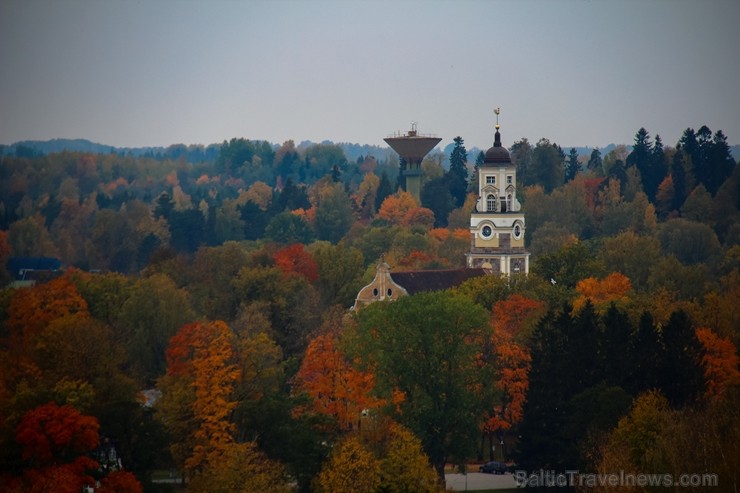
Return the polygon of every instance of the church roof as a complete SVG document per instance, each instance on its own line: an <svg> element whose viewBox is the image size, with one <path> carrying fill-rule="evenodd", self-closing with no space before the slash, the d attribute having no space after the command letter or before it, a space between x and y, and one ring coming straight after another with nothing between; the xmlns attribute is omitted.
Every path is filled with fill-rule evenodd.
<svg viewBox="0 0 740 493"><path fill-rule="evenodd" d="M494 145L486 151L483 166L491 166L511 165L512 162L508 150L501 145L500 134L497 127L495 135Z"/></svg>
<svg viewBox="0 0 740 493"><path fill-rule="evenodd" d="M411 295L421 292L443 290L455 287L469 279L482 276L487 274L487 270L480 268L464 268L462 269L416 271L391 272L391 276L394 282L401 286Z"/></svg>

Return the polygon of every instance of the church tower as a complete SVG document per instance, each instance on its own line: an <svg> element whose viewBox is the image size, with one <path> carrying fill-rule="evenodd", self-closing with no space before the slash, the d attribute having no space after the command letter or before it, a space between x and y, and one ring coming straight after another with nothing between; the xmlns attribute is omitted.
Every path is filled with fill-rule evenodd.
<svg viewBox="0 0 740 493"><path fill-rule="evenodd" d="M516 194L516 169L512 162L508 151L502 146L498 120L500 109L495 110L497 120L494 144L485 154L485 159L478 171L478 197L475 210L471 213L470 224L471 247L467 257L467 267L472 268L486 268L495 273L507 275L529 272L529 253L524 249L525 218Z"/></svg>

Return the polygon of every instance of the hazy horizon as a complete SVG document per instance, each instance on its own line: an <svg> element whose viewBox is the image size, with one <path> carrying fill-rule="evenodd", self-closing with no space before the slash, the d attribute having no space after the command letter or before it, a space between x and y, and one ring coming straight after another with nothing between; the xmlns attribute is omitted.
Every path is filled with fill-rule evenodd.
<svg viewBox="0 0 740 493"><path fill-rule="evenodd" d="M533 143L544 137L563 146L604 147L610 144L631 144L640 126L672 147L686 127L723 130L731 145L740 144L740 99L735 92L740 73L734 51L739 44L740 1L716 0L701 2L660 0L611 2L577 0L471 1L314 1L214 1L97 2L90 0L11 2L0 4L0 143L60 138L81 139L117 147L164 147L174 144L211 144L237 137L273 142L330 141L385 146L382 138L418 123L418 131L442 137L441 148L460 134L468 147L488 148L493 142L494 107L501 107L502 141L507 147L525 136Z"/></svg>

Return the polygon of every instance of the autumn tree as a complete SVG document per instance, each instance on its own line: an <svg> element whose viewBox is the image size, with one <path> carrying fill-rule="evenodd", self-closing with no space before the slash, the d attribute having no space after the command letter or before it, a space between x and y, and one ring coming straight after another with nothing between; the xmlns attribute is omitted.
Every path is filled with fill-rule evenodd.
<svg viewBox="0 0 740 493"><path fill-rule="evenodd" d="M706 385L705 396L710 399L720 397L731 387L740 385L740 361L735 346L729 339L720 337L708 328L696 328L696 335L702 345L703 350L702 363Z"/></svg>
<svg viewBox="0 0 740 493"><path fill-rule="evenodd" d="M235 363L235 353L232 334L225 322L195 323L184 325L171 340L167 349L167 373L160 382L164 395L161 409L165 423L182 442L176 444L186 449L173 451L182 461L186 470L192 473L200 471L209 464L219 460L233 441L234 424L229 420L236 403L232 399L235 386L240 376L240 369Z"/></svg>
<svg viewBox="0 0 740 493"><path fill-rule="evenodd" d="M377 217L386 221L391 224L402 224L405 217L410 210L419 206L415 199L407 192L400 191L393 195L389 195L383 202L380 207L378 212Z"/></svg>
<svg viewBox="0 0 740 493"><path fill-rule="evenodd" d="M55 319L78 313L88 315L88 306L69 277L63 276L27 289L18 290L11 299L8 309L8 319L6 323L12 334L20 337L29 342Z"/></svg>
<svg viewBox="0 0 740 493"><path fill-rule="evenodd" d="M288 493L292 491L287 480L285 471L283 467L270 459L256 447L255 443L233 443L226 446L220 460L208 463L202 472L193 478L187 488L188 493Z"/></svg>
<svg viewBox="0 0 740 493"><path fill-rule="evenodd" d="M353 491L353 479L357 478L368 487L375 485L372 489L363 491L423 493L438 493L444 490L422 449L421 442L411 431L386 417L375 413L369 413L363 420L363 429L345 435L334 449L332 455L325 464L319 476L320 491Z"/></svg>
<svg viewBox="0 0 740 493"><path fill-rule="evenodd" d="M351 434L335 448L328 462L319 475L317 479L321 493L352 493L358 491L373 492L381 485L381 463L364 445L357 435Z"/></svg>
<svg viewBox="0 0 740 493"><path fill-rule="evenodd" d="M318 265L312 256L307 252L302 244L296 243L277 251L273 256L276 266L280 268L285 274L303 276L308 282L315 282L318 278Z"/></svg>
<svg viewBox="0 0 740 493"><path fill-rule="evenodd" d="M310 342L300 368L296 376L297 388L309 394L313 401L313 411L333 417L341 430L353 430L359 425L361 413L378 407L382 402L373 396L374 386L374 375L370 372L356 370L336 346L335 336L331 334L324 334L316 337Z"/></svg>
<svg viewBox="0 0 740 493"><path fill-rule="evenodd" d="M45 492L78 493L85 485L94 485L94 479L89 473L99 465L86 455L99 445L98 420L91 416L85 416L71 406L58 406L53 401L28 411L22 418L17 428L16 440L22 448L22 458L27 465L22 478L23 491Z"/></svg>
<svg viewBox="0 0 740 493"><path fill-rule="evenodd" d="M618 272L613 272L601 280L591 277L583 279L577 283L576 288L579 296L573 303L573 309L578 312L585 304L588 299L597 307L604 307L610 303L619 302L623 303L627 300L627 296L631 289L631 284L629 278Z"/></svg>

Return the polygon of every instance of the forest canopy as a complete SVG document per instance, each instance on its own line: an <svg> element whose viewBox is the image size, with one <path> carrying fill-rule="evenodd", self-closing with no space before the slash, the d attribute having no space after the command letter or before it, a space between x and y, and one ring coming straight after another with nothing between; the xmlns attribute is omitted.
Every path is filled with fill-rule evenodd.
<svg viewBox="0 0 740 493"><path fill-rule="evenodd" d="M339 491L363 483L371 491L438 491L449 466L494 459L530 469L717 473L723 492L737 487L740 392L740 320L734 308L740 303L740 172L722 130L688 128L672 148L641 127L632 146L582 155L543 138L532 144L525 138L511 144L531 261L530 275L476 277L446 292L425 293L350 312L358 291L371 280L378 261L387 262L394 271L463 268L470 245L469 219L476 199L479 156L469 156L462 137L455 138L449 166L440 152L425 158L420 202L404 191L403 161L370 147L351 157L337 144L281 145L235 138L213 148L174 147L161 154L17 151L0 156L0 487L4 491L61 491L99 482L101 491L150 491L163 470L185 480L183 491L232 491L230 484L244 485L240 491ZM18 270L34 260L39 269Z"/></svg>

